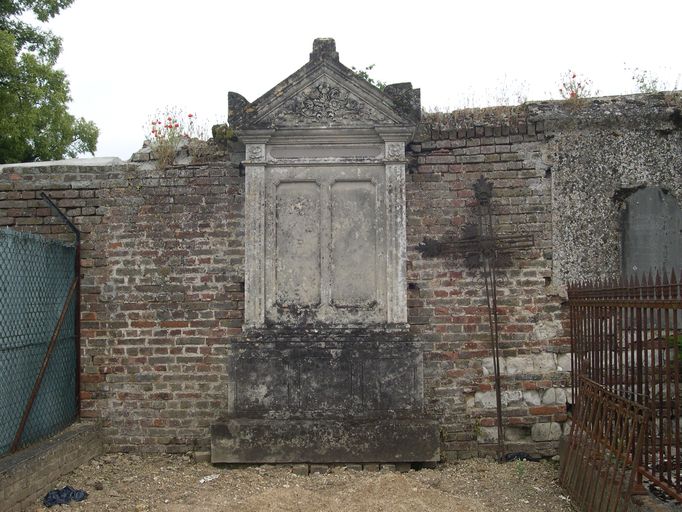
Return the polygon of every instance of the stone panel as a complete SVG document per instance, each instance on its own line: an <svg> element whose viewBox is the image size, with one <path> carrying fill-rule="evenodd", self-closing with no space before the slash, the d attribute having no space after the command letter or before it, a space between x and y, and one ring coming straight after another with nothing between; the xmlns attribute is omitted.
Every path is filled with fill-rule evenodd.
<svg viewBox="0 0 682 512"><path fill-rule="evenodd" d="M299 363L300 371L298 377L299 388L297 393L300 397L300 408L305 410L344 411L350 407L353 394L352 375L352 364L349 357L340 350L334 350L324 355L305 357Z"/></svg>
<svg viewBox="0 0 682 512"><path fill-rule="evenodd" d="M387 414L412 416L422 414L424 405L423 398L421 344L409 341L405 335L393 335L377 332L365 332L351 330L330 333L268 334L267 339L232 344L230 352L230 389L234 390L234 411L262 417L271 416L297 418L332 417L340 415L354 415L358 417L375 417Z"/></svg>
<svg viewBox="0 0 682 512"><path fill-rule="evenodd" d="M409 357L398 358L375 358L364 361L363 367L362 392L365 405L368 409L379 410L410 410L419 400L418 372L416 366L416 361Z"/></svg>
<svg viewBox="0 0 682 512"><path fill-rule="evenodd" d="M386 323L389 281L386 245L387 224L385 171L378 165L330 166L288 166L267 167L262 185L265 190L262 205L256 205L264 211L263 255L265 308L263 315L264 323L290 325L351 325ZM253 246L254 260L258 262L259 250ZM257 284L255 276L251 281Z"/></svg>
<svg viewBox="0 0 682 512"><path fill-rule="evenodd" d="M284 181L276 185L276 208L274 221L275 225L275 287L276 307L287 308L291 307L308 308L319 306L321 301L320 289L321 281L320 204L320 188L317 183L308 181Z"/></svg>
<svg viewBox="0 0 682 512"><path fill-rule="evenodd" d="M382 220L383 215L377 215L376 204L376 186L370 181L336 181L331 188L331 304L336 307L361 307L368 308L375 307L377 303L378 255L376 223Z"/></svg>
<svg viewBox="0 0 682 512"><path fill-rule="evenodd" d="M622 217L622 271L625 276L640 276L651 271L655 275L656 271L662 274L673 269L678 269L682 264L682 210L675 197L666 190L656 187L648 187L638 190L624 200L625 206Z"/></svg>
<svg viewBox="0 0 682 512"><path fill-rule="evenodd" d="M288 404L288 371L286 363L282 359L275 357L266 357L260 358L247 355L239 358L234 366L235 376L235 408L240 411L250 412L257 411L280 410L285 408Z"/></svg>

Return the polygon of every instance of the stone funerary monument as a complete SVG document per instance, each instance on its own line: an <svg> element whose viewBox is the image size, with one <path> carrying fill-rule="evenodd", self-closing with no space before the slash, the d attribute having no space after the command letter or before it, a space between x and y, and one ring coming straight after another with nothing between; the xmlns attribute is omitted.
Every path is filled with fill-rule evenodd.
<svg viewBox="0 0 682 512"><path fill-rule="evenodd" d="M245 338L229 345L229 411L212 429L212 461L235 463L276 462L406 462L439 460L438 424L424 416L422 352L419 343L409 336L406 301L405 148L420 117L420 93L408 83L389 85L382 92L340 63L333 39L316 39L309 63L251 104L235 92L229 94L229 122L245 145Z"/></svg>

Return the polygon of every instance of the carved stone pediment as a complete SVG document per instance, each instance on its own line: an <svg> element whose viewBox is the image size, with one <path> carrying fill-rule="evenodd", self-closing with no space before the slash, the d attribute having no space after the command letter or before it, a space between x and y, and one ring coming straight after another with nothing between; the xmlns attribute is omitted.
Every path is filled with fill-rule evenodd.
<svg viewBox="0 0 682 512"><path fill-rule="evenodd" d="M316 39L309 63L251 104L232 92L230 98L230 124L245 144L246 199L245 204L245 321L248 329L297 325L334 327L407 324L405 270L406 251L404 190L405 176L405 150L420 112L419 93L408 84L395 84L382 91L339 63L333 39Z"/></svg>
<svg viewBox="0 0 682 512"><path fill-rule="evenodd" d="M420 92L408 83L389 85L382 91L357 75L350 69L339 62L332 39L319 39L315 41L310 61L304 66L251 104L238 93L230 92L228 97L230 126L238 131L258 129L277 129L303 127L390 127L413 126L420 116Z"/></svg>
<svg viewBox="0 0 682 512"><path fill-rule="evenodd" d="M262 116L255 122L275 127L309 126L313 127L342 125L347 126L365 126L377 124L391 124L395 121L384 113L362 100L360 96L340 85L327 76L323 75L312 83L301 90L279 108Z"/></svg>

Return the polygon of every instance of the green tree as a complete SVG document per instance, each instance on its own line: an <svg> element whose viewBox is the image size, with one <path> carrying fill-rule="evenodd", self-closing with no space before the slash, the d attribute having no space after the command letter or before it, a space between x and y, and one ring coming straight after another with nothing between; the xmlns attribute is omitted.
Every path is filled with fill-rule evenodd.
<svg viewBox="0 0 682 512"><path fill-rule="evenodd" d="M64 72L53 68L61 50L61 39L49 31L43 30L23 21L22 15L32 12L39 21L47 22L75 0L0 0L0 164L58 159L77 155L86 152L95 153L99 130L93 122L73 116L66 110L71 99L68 81Z"/></svg>

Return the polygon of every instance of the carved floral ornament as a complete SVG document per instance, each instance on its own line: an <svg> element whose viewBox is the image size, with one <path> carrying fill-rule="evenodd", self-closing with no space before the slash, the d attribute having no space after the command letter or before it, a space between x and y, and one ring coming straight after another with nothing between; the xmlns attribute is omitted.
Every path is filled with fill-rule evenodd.
<svg viewBox="0 0 682 512"><path fill-rule="evenodd" d="M399 160L404 158L404 148L402 143L387 143L386 148L386 158L393 160Z"/></svg>
<svg viewBox="0 0 682 512"><path fill-rule="evenodd" d="M343 118L349 116L353 117L362 115L364 105L355 99L347 92L342 92L338 87L334 87L325 82L322 82L306 94L297 102L296 109L299 114L306 118L313 118L319 120L326 119L333 120L338 117Z"/></svg>
<svg viewBox="0 0 682 512"><path fill-rule="evenodd" d="M386 116L365 104L349 91L337 85L322 81L305 89L290 101L276 117L278 121L287 124L327 124L337 122L364 123L377 122L383 122L387 120Z"/></svg>
<svg viewBox="0 0 682 512"><path fill-rule="evenodd" d="M264 149L263 145L257 144L252 144L248 146L247 153L247 158L250 160L261 160L264 156Z"/></svg>

